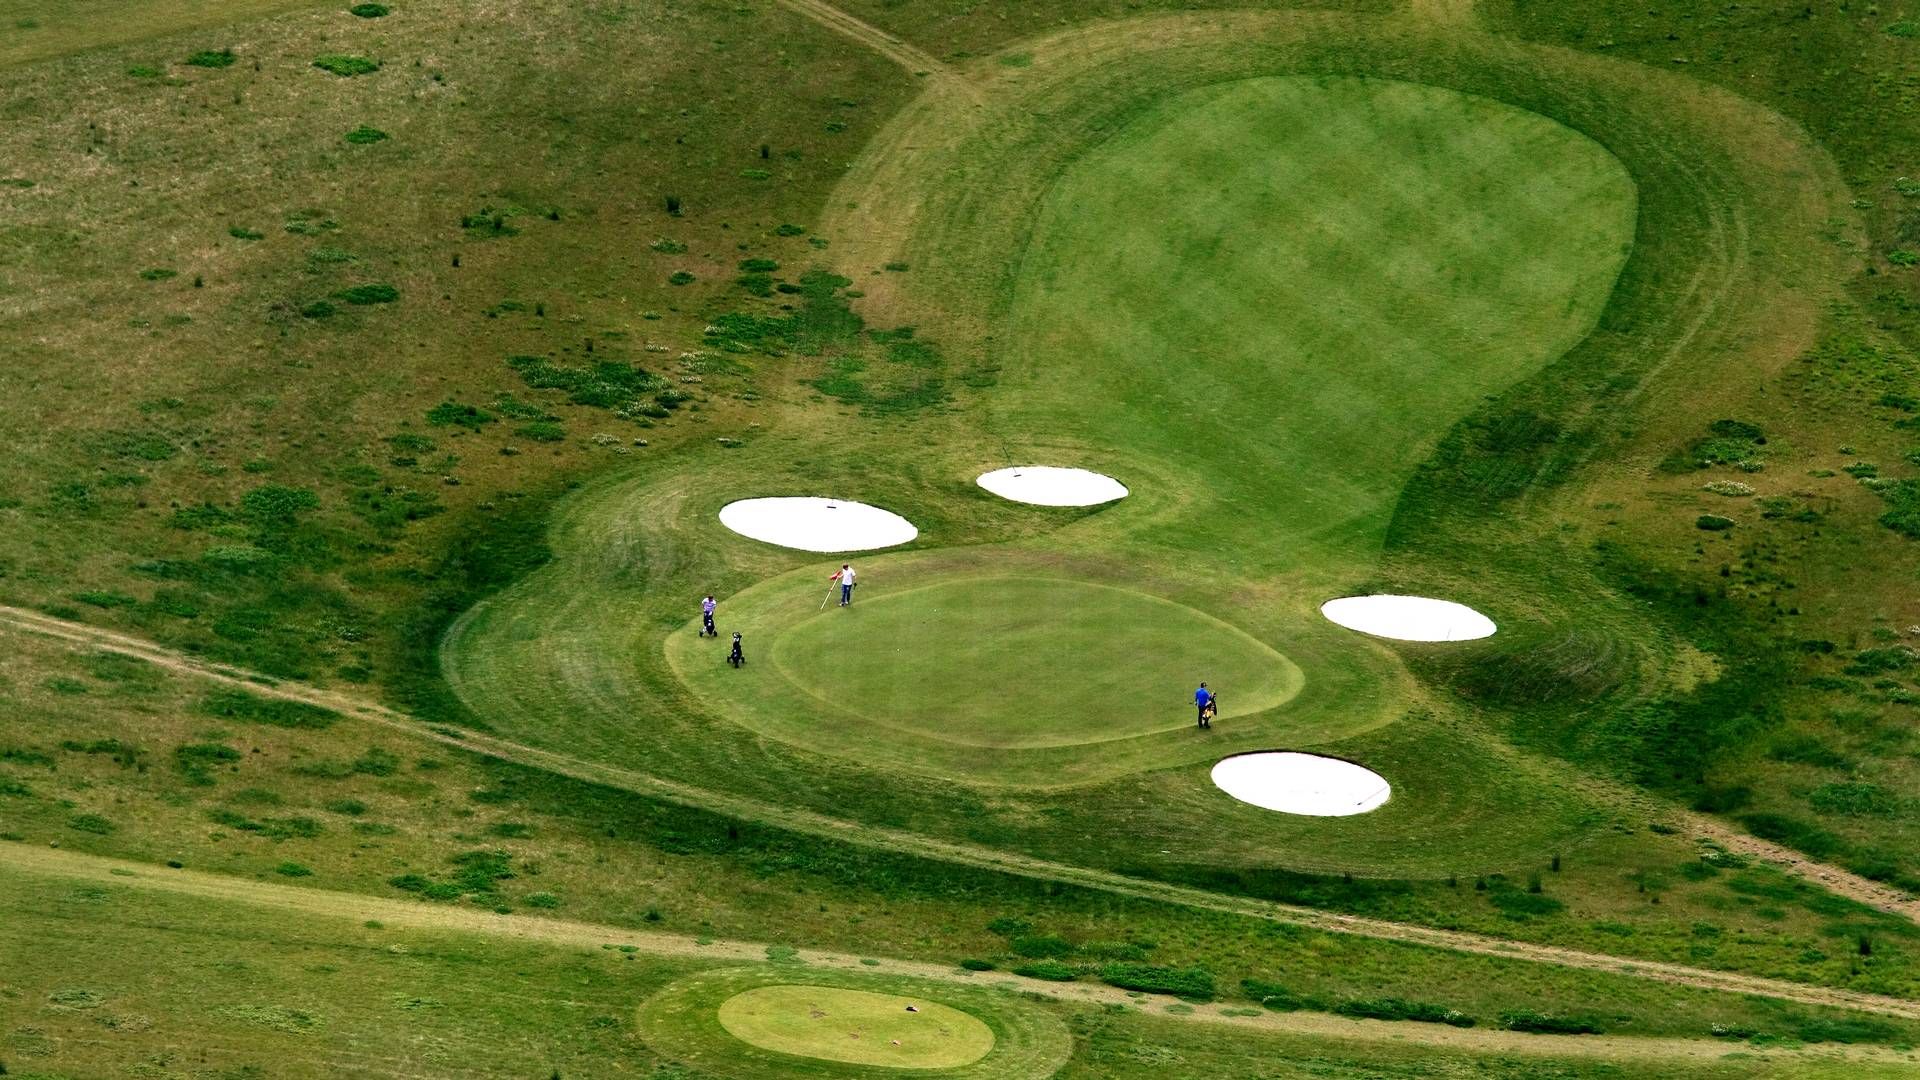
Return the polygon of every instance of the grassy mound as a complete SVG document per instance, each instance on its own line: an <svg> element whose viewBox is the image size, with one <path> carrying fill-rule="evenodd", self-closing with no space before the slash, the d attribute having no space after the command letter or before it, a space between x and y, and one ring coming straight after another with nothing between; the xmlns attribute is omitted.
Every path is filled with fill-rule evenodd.
<svg viewBox="0 0 1920 1080"><path fill-rule="evenodd" d="M746 990L724 1001L718 1011L718 1022L730 1035L755 1046L793 1055L865 1065L901 1068L949 1068L970 1064L986 1056L995 1045L990 1027L966 1012L928 1000L844 988L802 985L773 985Z"/></svg>

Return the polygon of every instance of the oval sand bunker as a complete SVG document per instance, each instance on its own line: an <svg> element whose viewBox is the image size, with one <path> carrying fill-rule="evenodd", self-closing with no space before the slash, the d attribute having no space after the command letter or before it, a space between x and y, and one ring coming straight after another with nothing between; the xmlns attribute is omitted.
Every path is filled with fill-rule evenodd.
<svg viewBox="0 0 1920 1080"><path fill-rule="evenodd" d="M1368 812L1388 801L1391 786L1381 776L1361 766L1343 760L1293 752L1262 752L1232 756L1217 763L1211 773L1215 785L1235 799L1269 810L1306 816L1347 816Z"/></svg>
<svg viewBox="0 0 1920 1080"><path fill-rule="evenodd" d="M904 544L917 537L917 528L899 515L863 503L814 497L774 497L742 500L727 504L718 512L721 523L733 531L753 539L788 548L821 553L864 551Z"/></svg>
<svg viewBox="0 0 1920 1080"><path fill-rule="evenodd" d="M782 1053L853 1064L910 1069L950 1069L970 1064L988 1055L996 1040L992 1030L977 1017L954 1008L923 999L819 985L769 985L745 991L725 1000L718 1009L718 1022L729 1034L749 1044Z"/></svg>
<svg viewBox="0 0 1920 1080"><path fill-rule="evenodd" d="M1400 640L1432 642L1473 640L1490 636L1497 630L1492 620L1471 608L1455 602L1424 597L1380 594L1340 598L1326 602L1320 609L1324 616L1340 626L1371 635Z"/></svg>
<svg viewBox="0 0 1920 1080"><path fill-rule="evenodd" d="M980 487L1009 500L1037 505L1062 507L1095 505L1120 499L1128 495L1128 489L1114 478L1085 469L1053 466L1018 466L986 472L976 479Z"/></svg>

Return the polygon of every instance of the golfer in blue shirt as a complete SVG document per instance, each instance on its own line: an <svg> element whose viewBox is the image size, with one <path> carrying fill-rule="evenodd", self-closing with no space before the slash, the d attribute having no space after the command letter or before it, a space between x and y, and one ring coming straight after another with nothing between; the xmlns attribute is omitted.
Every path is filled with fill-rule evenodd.
<svg viewBox="0 0 1920 1080"><path fill-rule="evenodd" d="M1209 728L1214 709L1215 699L1213 694L1208 688L1205 682L1201 682L1195 693L1194 698L1197 710L1197 723L1200 728Z"/></svg>

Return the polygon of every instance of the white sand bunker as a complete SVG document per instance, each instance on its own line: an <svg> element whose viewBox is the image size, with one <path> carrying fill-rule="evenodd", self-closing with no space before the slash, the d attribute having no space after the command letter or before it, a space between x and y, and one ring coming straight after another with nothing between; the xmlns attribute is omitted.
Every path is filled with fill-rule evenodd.
<svg viewBox="0 0 1920 1080"><path fill-rule="evenodd" d="M1112 477L1080 468L1030 465L1005 468L988 472L976 479L982 488L1009 500L1044 506L1089 506L1117 500L1128 495L1128 489Z"/></svg>
<svg viewBox="0 0 1920 1080"><path fill-rule="evenodd" d="M737 501L724 506L717 515L724 526L744 536L783 547L814 552L846 552L878 549L906 543L917 537L917 528L901 516L864 503L813 497L772 497Z"/></svg>
<svg viewBox="0 0 1920 1080"><path fill-rule="evenodd" d="M1388 801L1391 787L1381 776L1361 766L1343 760L1294 752L1260 752L1229 757L1218 762L1210 774L1215 784L1233 798L1269 810L1307 816L1346 816L1369 812Z"/></svg>
<svg viewBox="0 0 1920 1080"><path fill-rule="evenodd" d="M1380 594L1340 598L1326 602L1320 609L1324 616L1338 625L1367 634L1401 640L1431 642L1471 640L1491 636L1497 630L1494 622L1472 608L1450 601L1414 596Z"/></svg>

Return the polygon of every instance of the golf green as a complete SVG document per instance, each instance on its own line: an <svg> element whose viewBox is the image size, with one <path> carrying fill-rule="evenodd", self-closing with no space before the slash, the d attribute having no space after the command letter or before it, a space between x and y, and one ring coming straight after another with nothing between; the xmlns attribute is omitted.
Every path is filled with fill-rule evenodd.
<svg viewBox="0 0 1920 1080"><path fill-rule="evenodd" d="M846 1063L910 1069L952 1068L976 1062L992 1051L996 1037L984 1022L962 1011L930 1001L867 991L816 985L774 985L746 990L722 1002L717 1015L722 1028L739 1040L767 1050Z"/></svg>
<svg viewBox="0 0 1920 1080"><path fill-rule="evenodd" d="M785 630L774 642L770 655L782 674L827 706L890 726L909 726L931 738L984 747L1030 747L1093 743L1192 725L1186 705L1198 680L1222 689L1222 718L1253 714L1282 703L1298 691L1303 677L1285 657L1249 636L1192 608L1127 590L1060 579L1024 577L950 581L890 594L846 609L831 608Z"/></svg>

